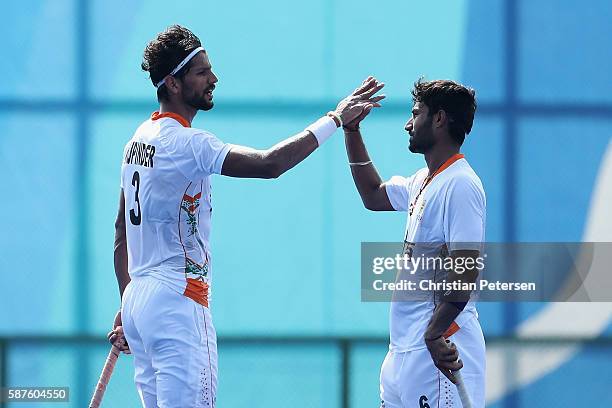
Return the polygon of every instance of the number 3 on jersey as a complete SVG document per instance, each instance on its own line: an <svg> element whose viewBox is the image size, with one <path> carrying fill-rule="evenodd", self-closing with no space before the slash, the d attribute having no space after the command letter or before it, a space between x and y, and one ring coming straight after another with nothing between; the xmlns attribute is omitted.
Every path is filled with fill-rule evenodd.
<svg viewBox="0 0 612 408"><path fill-rule="evenodd" d="M140 225L142 216L139 198L140 176L138 172L139 171L135 171L132 178L132 185L135 186L135 203L137 207L137 215L134 209L131 209L129 213L130 217L130 220L133 225Z"/></svg>

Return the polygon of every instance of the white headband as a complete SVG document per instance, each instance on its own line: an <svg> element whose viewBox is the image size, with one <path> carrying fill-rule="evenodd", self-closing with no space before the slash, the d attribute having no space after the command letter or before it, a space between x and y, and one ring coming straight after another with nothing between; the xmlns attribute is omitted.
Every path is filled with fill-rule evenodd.
<svg viewBox="0 0 612 408"><path fill-rule="evenodd" d="M199 47L195 49L177 65L175 69L167 75L160 81L158 83L155 88L159 88L165 83L165 79L169 76L173 76L190 61L198 52L203 51L204 51L204 47Z"/></svg>

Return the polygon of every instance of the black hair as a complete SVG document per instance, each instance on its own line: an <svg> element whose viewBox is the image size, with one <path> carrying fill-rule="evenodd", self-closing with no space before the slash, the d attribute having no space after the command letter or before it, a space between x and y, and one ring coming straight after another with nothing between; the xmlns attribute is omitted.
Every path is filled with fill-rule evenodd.
<svg viewBox="0 0 612 408"><path fill-rule="evenodd" d="M164 78L172 72L178 64L194 50L202 45L199 38L188 29L179 25L173 25L157 35L156 38L148 43L144 51L143 60L141 64L142 70L149 72L150 78L155 87ZM165 84L157 89L157 95L158 101L167 100L169 96ZM177 72L173 77L181 78L189 71L190 63L188 63Z"/></svg>
<svg viewBox="0 0 612 408"><path fill-rule="evenodd" d="M428 107L430 116L439 111L444 110L448 118L448 126L450 135L459 145L463 144L465 137L471 131L477 106L475 98L475 90L464 86L456 82L449 80L443 80L425 81L421 78L415 83L412 91L413 101L423 103Z"/></svg>

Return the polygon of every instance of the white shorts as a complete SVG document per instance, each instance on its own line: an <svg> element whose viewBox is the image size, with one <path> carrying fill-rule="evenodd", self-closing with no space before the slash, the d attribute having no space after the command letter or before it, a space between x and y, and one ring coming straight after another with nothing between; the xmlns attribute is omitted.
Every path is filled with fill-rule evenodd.
<svg viewBox="0 0 612 408"><path fill-rule="evenodd" d="M462 408L456 386L445 377L434 365L429 351L425 348L400 353L389 351L382 365L380 377L380 389L381 407L388 408ZM472 408L485 408L485 378L486 362L484 338L478 319L475 317L467 322L454 334L447 338L456 344L461 359L464 365L461 372L466 389L471 398Z"/></svg>
<svg viewBox="0 0 612 408"><path fill-rule="evenodd" d="M139 277L132 280L125 290L122 305L122 322L125 335L134 358L136 386L144 408L215 407L217 380L217 355L216 334L209 309L178 293L152 277Z"/></svg>

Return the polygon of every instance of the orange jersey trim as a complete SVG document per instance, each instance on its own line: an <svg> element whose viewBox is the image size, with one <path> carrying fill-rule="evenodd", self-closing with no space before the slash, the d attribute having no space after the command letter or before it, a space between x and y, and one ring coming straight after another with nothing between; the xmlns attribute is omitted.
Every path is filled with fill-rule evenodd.
<svg viewBox="0 0 612 408"><path fill-rule="evenodd" d="M442 336L445 338L447 338L451 336L457 332L458 330L459 332L460 327L458 324L453 321L449 327Z"/></svg>
<svg viewBox="0 0 612 408"><path fill-rule="evenodd" d="M161 113L157 111L156 111L152 113L151 118L153 121L166 117L174 119L179 122L182 126L187 127L191 127L191 126L190 122L180 115L172 112L167 112Z"/></svg>
<svg viewBox="0 0 612 408"><path fill-rule="evenodd" d="M446 169L455 162L460 159L464 158L464 154L456 154L452 156L446 161L442 165L432 176L431 179L432 179Z"/></svg>
<svg viewBox="0 0 612 408"><path fill-rule="evenodd" d="M195 279L191 278L187 278L187 285L184 292L184 296L185 296L204 306L208 308L208 299L209 285L205 282Z"/></svg>

